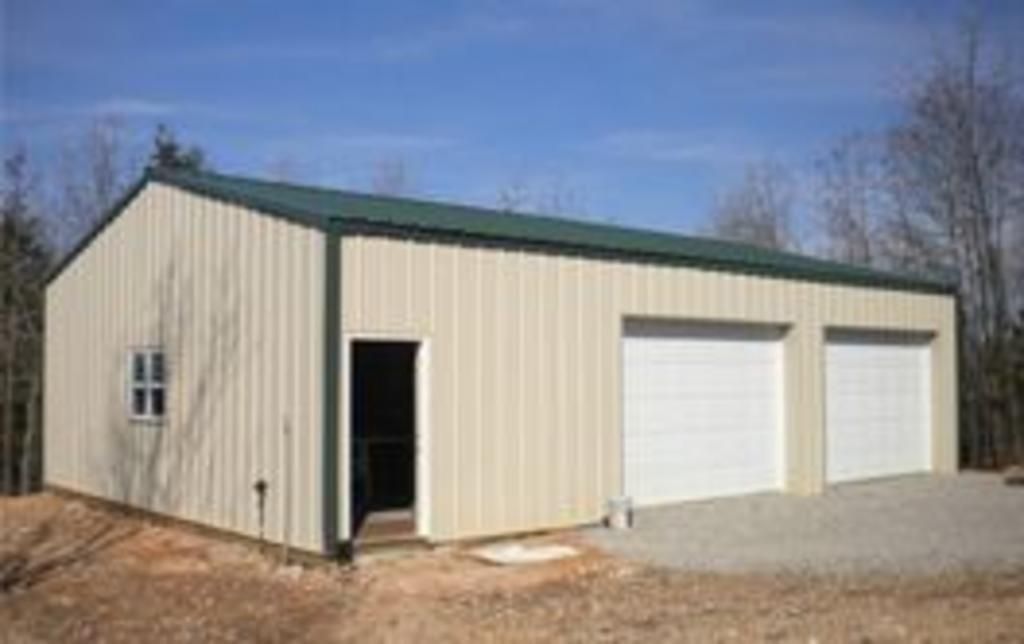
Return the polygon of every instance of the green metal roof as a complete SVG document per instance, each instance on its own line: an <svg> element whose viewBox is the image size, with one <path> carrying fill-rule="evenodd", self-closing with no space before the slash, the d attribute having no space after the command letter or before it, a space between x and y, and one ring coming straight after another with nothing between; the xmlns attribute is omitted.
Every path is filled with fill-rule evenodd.
<svg viewBox="0 0 1024 644"><path fill-rule="evenodd" d="M952 285L935 280L909 276L732 242L628 228L617 226L414 199L380 196L209 173L195 173L154 170L147 173L150 179L209 197L228 201L315 227L343 232L363 231L426 236L550 250L814 281L938 293L953 293Z"/></svg>

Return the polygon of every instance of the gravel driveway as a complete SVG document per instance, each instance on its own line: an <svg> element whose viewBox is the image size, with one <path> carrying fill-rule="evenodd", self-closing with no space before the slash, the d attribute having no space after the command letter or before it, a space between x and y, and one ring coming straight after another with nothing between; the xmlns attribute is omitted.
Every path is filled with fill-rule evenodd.
<svg viewBox="0 0 1024 644"><path fill-rule="evenodd" d="M965 473L955 476L916 476L840 486L814 497L768 494L670 505L638 510L632 531L615 531L595 527L586 535L600 546L627 557L679 569L724 572L800 572L820 574L906 573L915 574L959 571L1024 570L1024 487L1007 487L996 474Z"/></svg>

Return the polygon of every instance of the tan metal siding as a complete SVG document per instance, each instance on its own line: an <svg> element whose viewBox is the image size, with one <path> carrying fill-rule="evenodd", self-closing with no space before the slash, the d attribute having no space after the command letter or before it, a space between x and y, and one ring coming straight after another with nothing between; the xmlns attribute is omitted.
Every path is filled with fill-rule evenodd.
<svg viewBox="0 0 1024 644"><path fill-rule="evenodd" d="M788 328L784 344L785 361L786 487L792 492L815 493L824 487L824 411L823 348L826 327L902 329L934 333L934 469L948 473L956 468L955 344L954 305L950 297L821 284L700 270L372 236L352 236L342 240L342 315L345 334L391 333L430 341L430 417L432 538L446 539L569 525L599 520L606 499L621 490L621 330L624 317L646 316L780 324Z"/></svg>
<svg viewBox="0 0 1024 644"><path fill-rule="evenodd" d="M151 183L50 285L47 292L45 472L49 483L252 536L259 533L253 482L262 477L269 481L265 535L315 552L320 549L320 468L324 234L227 204L199 197L168 186ZM128 352L134 346L163 346L167 354L169 374L167 419L159 426L129 421L126 406Z"/></svg>

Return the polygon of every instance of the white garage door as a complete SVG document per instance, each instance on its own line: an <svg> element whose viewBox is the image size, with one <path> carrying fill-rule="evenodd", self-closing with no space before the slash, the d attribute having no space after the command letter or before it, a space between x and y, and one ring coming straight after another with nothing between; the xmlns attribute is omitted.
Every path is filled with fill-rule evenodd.
<svg viewBox="0 0 1024 644"><path fill-rule="evenodd" d="M782 354L780 329L731 325L630 322L626 327L623 350L624 380L624 491L638 505L765 491L781 487L782 455Z"/></svg>
<svg viewBox="0 0 1024 644"><path fill-rule="evenodd" d="M930 439L931 375L930 352L926 338L903 335L830 332L827 338L826 353L826 407L827 477L830 483L924 471L930 468Z"/></svg>

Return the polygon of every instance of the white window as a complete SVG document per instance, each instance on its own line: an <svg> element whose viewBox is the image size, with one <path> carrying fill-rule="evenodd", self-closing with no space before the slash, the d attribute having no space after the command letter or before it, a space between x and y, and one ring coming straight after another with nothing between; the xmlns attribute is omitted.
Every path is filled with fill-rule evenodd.
<svg viewBox="0 0 1024 644"><path fill-rule="evenodd" d="M130 358L130 379L128 397L129 414L132 418L140 420L161 420L165 417L166 399L166 366L164 354L161 348L133 349Z"/></svg>

